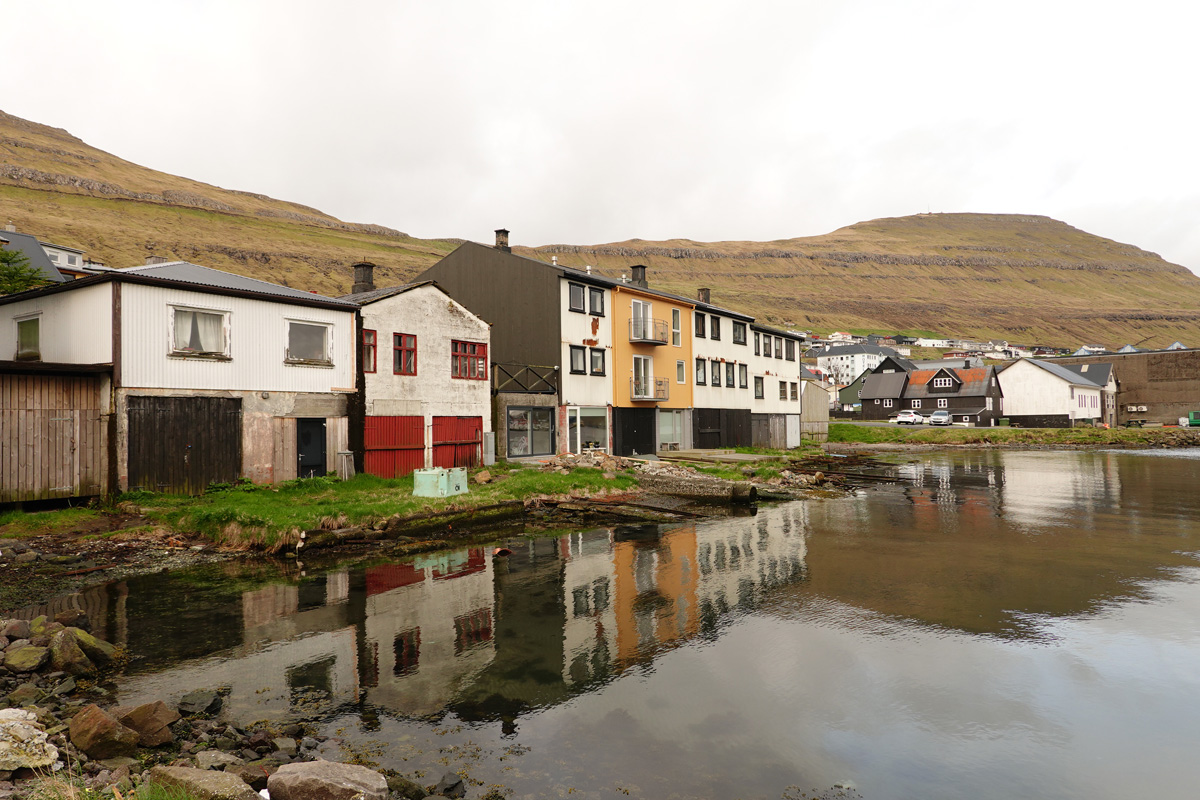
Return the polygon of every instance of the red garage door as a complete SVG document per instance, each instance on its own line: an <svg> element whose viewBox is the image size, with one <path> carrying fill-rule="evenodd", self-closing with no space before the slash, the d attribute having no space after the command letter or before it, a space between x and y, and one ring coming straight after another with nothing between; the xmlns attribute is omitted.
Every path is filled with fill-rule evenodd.
<svg viewBox="0 0 1200 800"><path fill-rule="evenodd" d="M364 472L386 478L403 477L424 466L424 425L422 416L367 416L365 420L364 443Z"/></svg>
<svg viewBox="0 0 1200 800"><path fill-rule="evenodd" d="M482 446L482 417L455 417L433 417L433 467L474 467L480 463Z"/></svg>

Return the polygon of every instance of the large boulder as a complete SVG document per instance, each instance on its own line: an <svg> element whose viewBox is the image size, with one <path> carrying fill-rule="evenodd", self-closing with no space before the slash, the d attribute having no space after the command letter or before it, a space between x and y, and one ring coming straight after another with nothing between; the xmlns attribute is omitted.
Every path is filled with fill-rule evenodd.
<svg viewBox="0 0 1200 800"><path fill-rule="evenodd" d="M268 778L267 790L272 800L355 800L387 800L388 786L384 776L365 767L319 760L285 765Z"/></svg>
<svg viewBox="0 0 1200 800"><path fill-rule="evenodd" d="M49 648L51 666L56 671L61 671L71 675L88 675L95 672L95 666L79 646L74 633L69 629L64 629L56 632L51 636Z"/></svg>
<svg viewBox="0 0 1200 800"><path fill-rule="evenodd" d="M93 663L99 666L106 666L113 660L116 649L113 645L94 636L87 631L76 627L66 629L73 633L79 647Z"/></svg>
<svg viewBox="0 0 1200 800"><path fill-rule="evenodd" d="M25 768L37 769L52 766L58 759L58 750L49 740L43 728L36 720L36 716L33 712L17 709L2 709L0 713L0 772L7 772Z"/></svg>
<svg viewBox="0 0 1200 800"><path fill-rule="evenodd" d="M187 767L172 767L156 766L149 771L147 781L151 785L178 790L193 800L262 800L256 791L234 774L216 771L196 769Z"/></svg>
<svg viewBox="0 0 1200 800"><path fill-rule="evenodd" d="M136 731L124 725L93 703L82 709L72 717L69 727L69 736L72 743L92 759L101 760L121 756L132 756L136 751L139 735Z"/></svg>
<svg viewBox="0 0 1200 800"><path fill-rule="evenodd" d="M41 668L49 659L50 653L48 648L28 645L10 650L5 653L4 666L12 672L19 673L33 672Z"/></svg>
<svg viewBox="0 0 1200 800"><path fill-rule="evenodd" d="M169 726L181 718L178 712L159 700L129 709L122 709L114 714L120 723L136 731L139 736L139 744L144 747L153 747L170 743L175 738Z"/></svg>
<svg viewBox="0 0 1200 800"><path fill-rule="evenodd" d="M14 619L8 620L0 631L0 635L4 635L11 640L28 639L32 634L30 625L27 620Z"/></svg>

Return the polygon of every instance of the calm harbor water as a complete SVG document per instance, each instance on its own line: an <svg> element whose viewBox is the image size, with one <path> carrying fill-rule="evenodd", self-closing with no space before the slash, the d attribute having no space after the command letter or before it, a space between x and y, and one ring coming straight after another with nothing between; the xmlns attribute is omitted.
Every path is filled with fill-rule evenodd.
<svg viewBox="0 0 1200 800"><path fill-rule="evenodd" d="M1194 798L1200 779L1200 463L1195 452L978 452L925 455L900 467L905 480L840 498L762 508L755 516L673 526L600 529L505 543L509 556L485 547L329 569L296 565L222 566L110 584L82 597L98 632L126 643L138 657L120 685L121 701L175 697L192 688L228 686L227 713L244 722L318 709L324 732L384 767L424 771L431 783L448 769L463 769L483 784L502 784L520 797L776 798L845 784L866 798Z"/></svg>

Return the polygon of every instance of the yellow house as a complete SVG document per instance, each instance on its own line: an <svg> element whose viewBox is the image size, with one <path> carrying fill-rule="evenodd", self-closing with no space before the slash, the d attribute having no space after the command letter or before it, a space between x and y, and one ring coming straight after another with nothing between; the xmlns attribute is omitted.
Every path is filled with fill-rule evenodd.
<svg viewBox="0 0 1200 800"><path fill-rule="evenodd" d="M615 286L612 290L613 355L613 451L620 455L647 454L663 449L679 449L686 440L687 411L693 404L691 369L692 349L690 326L694 304L678 298L650 291L645 286L645 266L634 266L633 281Z"/></svg>

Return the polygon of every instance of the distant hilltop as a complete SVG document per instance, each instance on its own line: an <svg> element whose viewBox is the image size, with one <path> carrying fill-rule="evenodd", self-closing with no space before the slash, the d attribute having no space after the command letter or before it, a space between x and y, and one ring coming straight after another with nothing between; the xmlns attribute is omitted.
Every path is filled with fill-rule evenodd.
<svg viewBox="0 0 1200 800"><path fill-rule="evenodd" d="M708 287L715 303L750 313L768 324L822 332L838 330L1012 340L1032 344L1076 346L1084 342L1144 342L1144 347L1164 347L1175 341L1200 343L1200 278L1151 252L1096 236L1044 216L968 213L922 214L861 222L824 235L766 242L629 241L590 245L562 244L513 248L520 254L569 266L590 266L613 278L642 263L653 286L689 297ZM344 222L313 208L251 192L231 190L145 168L95 148L64 131L0 112L0 223L11 222L18 230L87 252L89 257L114 267L141 264L149 255L184 260L334 296L350 290L349 264L363 259L377 264L377 283L403 282L451 251L462 239L419 239L383 225ZM487 241L492 231L472 231L466 238Z"/></svg>

